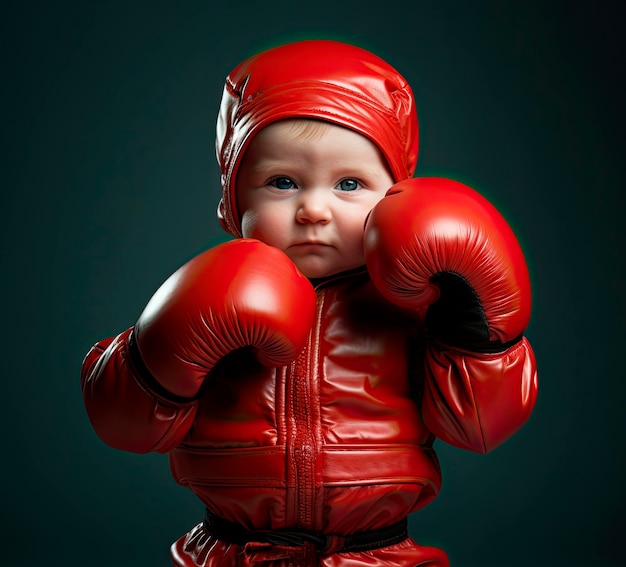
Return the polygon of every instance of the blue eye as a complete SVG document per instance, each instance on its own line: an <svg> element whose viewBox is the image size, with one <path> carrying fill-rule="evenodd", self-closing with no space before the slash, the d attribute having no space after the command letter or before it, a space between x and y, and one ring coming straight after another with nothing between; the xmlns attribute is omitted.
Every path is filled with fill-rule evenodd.
<svg viewBox="0 0 626 567"><path fill-rule="evenodd" d="M350 178L342 180L337 187L340 191L354 191L359 188L359 183L357 180Z"/></svg>
<svg viewBox="0 0 626 567"><path fill-rule="evenodd" d="M289 178L285 177L279 177L273 180L272 180L270 184L277 188L282 190L286 190L291 189L295 187L295 183Z"/></svg>

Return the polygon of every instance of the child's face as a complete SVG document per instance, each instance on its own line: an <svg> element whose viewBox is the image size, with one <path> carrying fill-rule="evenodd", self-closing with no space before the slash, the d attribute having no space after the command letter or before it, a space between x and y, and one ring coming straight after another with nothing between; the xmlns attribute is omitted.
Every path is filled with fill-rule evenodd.
<svg viewBox="0 0 626 567"><path fill-rule="evenodd" d="M363 240L364 222L369 212L384 196L394 181L379 150L369 139L351 130L327 123L298 120L283 120L267 126L256 135L245 152L237 174L236 190L244 237L256 238L284 251L307 277L317 279L364 265Z"/></svg>

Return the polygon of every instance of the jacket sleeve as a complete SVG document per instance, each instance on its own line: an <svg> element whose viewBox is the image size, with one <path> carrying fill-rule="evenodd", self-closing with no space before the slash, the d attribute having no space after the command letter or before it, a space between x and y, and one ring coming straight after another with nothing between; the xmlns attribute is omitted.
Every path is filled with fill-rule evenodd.
<svg viewBox="0 0 626 567"><path fill-rule="evenodd" d="M197 410L197 401L175 397L162 390L143 366L140 358L134 354L132 335L134 329L130 328L117 336L98 342L87 354L82 364L81 383L84 403L90 421L97 435L107 444L115 448L136 453L158 452L165 453L178 445L191 427Z"/></svg>
<svg viewBox="0 0 626 567"><path fill-rule="evenodd" d="M520 341L502 352L488 354L465 351L435 343L430 344L425 354L425 380L422 410L425 424L438 437L449 444L478 453L487 453L513 435L528 419L536 402L538 384L535 356L528 340L524 336Z"/></svg>

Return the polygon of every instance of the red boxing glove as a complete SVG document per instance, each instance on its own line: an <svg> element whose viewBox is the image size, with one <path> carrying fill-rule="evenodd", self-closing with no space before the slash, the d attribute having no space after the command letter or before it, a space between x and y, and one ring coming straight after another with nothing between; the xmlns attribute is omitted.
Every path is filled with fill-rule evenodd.
<svg viewBox="0 0 626 567"><path fill-rule="evenodd" d="M430 335L446 344L480 352L498 351L517 341L528 325L531 309L530 281L522 250L510 227L494 206L474 190L457 181L443 178L412 178L394 185L370 213L365 228L365 253L367 266L374 284L387 299L402 307L426 312L426 322Z"/></svg>
<svg viewBox="0 0 626 567"><path fill-rule="evenodd" d="M221 358L239 348L251 346L259 362L268 366L282 366L295 359L304 346L311 328L316 304L315 292L311 284L290 259L280 250L253 239L237 239L217 246L197 256L176 271L154 294L136 324L130 346L136 363L151 380L151 388L164 389L167 395L190 399L197 394L205 378Z"/></svg>

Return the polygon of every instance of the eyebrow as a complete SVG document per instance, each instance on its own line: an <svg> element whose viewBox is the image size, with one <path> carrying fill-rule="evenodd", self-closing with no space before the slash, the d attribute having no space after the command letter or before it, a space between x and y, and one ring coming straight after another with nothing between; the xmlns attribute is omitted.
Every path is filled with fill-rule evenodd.
<svg viewBox="0 0 626 567"><path fill-rule="evenodd" d="M253 166L249 168L252 172L257 173L262 173L271 170L276 169L280 169L286 167L286 164L277 161L273 161L263 160L265 161L256 162Z"/></svg>

